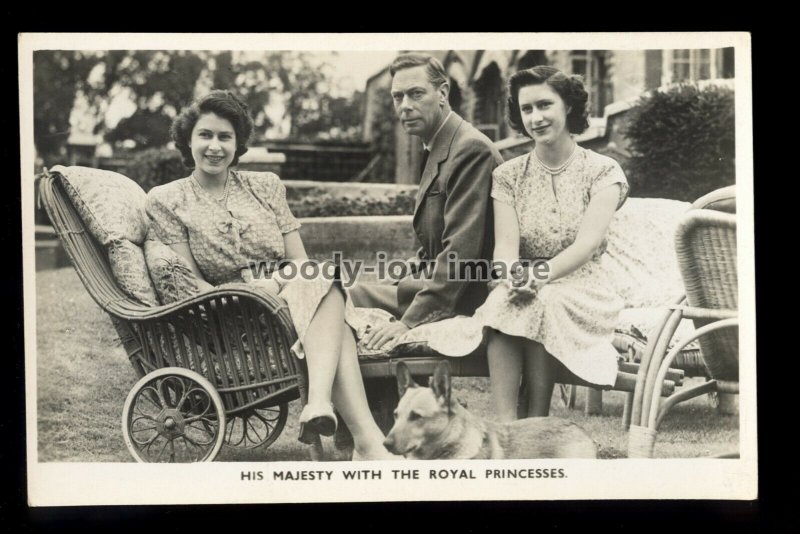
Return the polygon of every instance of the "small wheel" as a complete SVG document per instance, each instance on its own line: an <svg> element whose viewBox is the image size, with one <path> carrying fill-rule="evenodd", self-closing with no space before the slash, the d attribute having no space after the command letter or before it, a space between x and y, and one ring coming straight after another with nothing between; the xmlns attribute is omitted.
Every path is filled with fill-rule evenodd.
<svg viewBox="0 0 800 534"><path fill-rule="evenodd" d="M151 372L138 381L127 396L123 410L122 425L126 446L138 462L174 462L172 463L211 461L216 457L223 443L225 423L225 414L221 398L209 381L194 371L177 367L168 367Z"/></svg>
<svg viewBox="0 0 800 534"><path fill-rule="evenodd" d="M718 391L711 391L707 393L707 402L711 408L718 409L720 405L720 397Z"/></svg>
<svg viewBox="0 0 800 534"><path fill-rule="evenodd" d="M233 448L243 448L247 449L271 445L280 435L288 418L288 402L279 405L252 409L230 417L225 428L224 437L225 446Z"/></svg>
<svg viewBox="0 0 800 534"><path fill-rule="evenodd" d="M569 409L574 409L576 401L577 395L577 386L570 384L559 384L559 391L561 400L565 407Z"/></svg>
<svg viewBox="0 0 800 534"><path fill-rule="evenodd" d="M722 393L715 391L713 391L708 394L709 398L709 403L720 415L734 415L738 414L738 398L736 394Z"/></svg>

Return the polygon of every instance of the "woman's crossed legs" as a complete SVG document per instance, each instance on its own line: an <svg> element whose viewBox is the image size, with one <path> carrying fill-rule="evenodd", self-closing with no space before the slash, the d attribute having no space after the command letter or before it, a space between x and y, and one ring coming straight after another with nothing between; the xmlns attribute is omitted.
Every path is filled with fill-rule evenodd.
<svg viewBox="0 0 800 534"><path fill-rule="evenodd" d="M375 421L369 408L358 361L355 337L350 327L345 323L344 316L345 301L342 290L333 284L330 290L320 303L303 339L309 376L308 403L303 412L325 413L333 402L353 436L355 449L359 456L368 459L385 459L394 457L383 446L384 436Z"/></svg>

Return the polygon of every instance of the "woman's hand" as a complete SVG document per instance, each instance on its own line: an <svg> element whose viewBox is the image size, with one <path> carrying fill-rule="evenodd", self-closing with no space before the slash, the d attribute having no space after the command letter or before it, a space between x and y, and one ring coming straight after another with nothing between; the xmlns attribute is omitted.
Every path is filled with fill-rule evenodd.
<svg viewBox="0 0 800 534"><path fill-rule="evenodd" d="M488 282L487 286L490 292L500 286L504 286L507 291L509 301L513 304L523 304L529 302L536 295L536 288L532 285L536 280L533 275L532 270L521 265L517 264L516 269Z"/></svg>
<svg viewBox="0 0 800 534"><path fill-rule="evenodd" d="M549 280L540 276L536 267L532 265L527 267L520 267L518 271L512 274L506 281L508 289L508 297L511 304L522 306L530 302L535 298L539 291Z"/></svg>
<svg viewBox="0 0 800 534"><path fill-rule="evenodd" d="M508 294L508 300L512 305L523 306L533 301L537 293L536 290L528 286L516 286L512 283L509 287Z"/></svg>

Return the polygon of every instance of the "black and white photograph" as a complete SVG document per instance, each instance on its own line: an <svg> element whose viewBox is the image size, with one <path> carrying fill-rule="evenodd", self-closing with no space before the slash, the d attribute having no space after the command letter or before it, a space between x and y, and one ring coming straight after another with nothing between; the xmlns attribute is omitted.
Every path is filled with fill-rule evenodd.
<svg viewBox="0 0 800 534"><path fill-rule="evenodd" d="M19 41L28 488L31 506L78 505L602 499L755 499L757 486L751 55L748 33L465 34L21 34Z"/></svg>

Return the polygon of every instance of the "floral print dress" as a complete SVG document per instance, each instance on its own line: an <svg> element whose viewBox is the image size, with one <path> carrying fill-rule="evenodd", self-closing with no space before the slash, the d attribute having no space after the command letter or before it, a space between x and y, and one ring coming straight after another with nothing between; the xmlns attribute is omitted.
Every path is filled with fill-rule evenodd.
<svg viewBox="0 0 800 534"><path fill-rule="evenodd" d="M613 386L617 373L617 353L611 342L623 303L599 261L608 244L606 238L589 261L571 273L543 286L531 302L521 307L508 303L508 289L502 285L495 289L476 313L485 325L510 335L524 337L538 342L577 376L593 384ZM621 185L617 208L621 207L627 195L628 187L626 179L617 161L577 146L578 153L561 173L553 175L531 153L514 159L498 167L493 174L492 197L515 208L518 217L520 238L520 257L526 259L553 258L574 242L589 202L598 191L615 184Z"/></svg>
<svg viewBox="0 0 800 534"><path fill-rule="evenodd" d="M509 303L507 288L503 285L496 287L472 317L457 317L415 329L402 340L408 342L415 338L424 339L433 350L448 356L461 356L473 352L484 339L487 328L536 341L577 376L598 386L614 386L617 374L617 353L612 344L615 327L624 304L601 261L607 246L606 238L590 261L569 274L543 286L532 301L524 304ZM531 153L508 161L496 168L493 174L492 198L515 208L519 225L521 259L551 259L573 243L590 200L599 190L620 183L619 209L627 197L628 183L617 161L578 146L575 156L563 171L553 176Z"/></svg>
<svg viewBox="0 0 800 534"><path fill-rule="evenodd" d="M285 188L277 175L271 173L231 171L227 197L224 203L209 193L191 176L152 189L148 194L146 210L154 237L166 244L188 243L193 257L205 279L213 285L237 282L258 283L254 280L253 263L281 260L285 257L284 234L297 230L301 226L288 207ZM292 348L299 357L304 357L303 341L307 329L322 299L330 290L333 280L321 275L308 281L297 277L283 284L279 294L287 303L299 339ZM364 313L357 313L351 302L346 300L345 319L359 338L372 320Z"/></svg>

